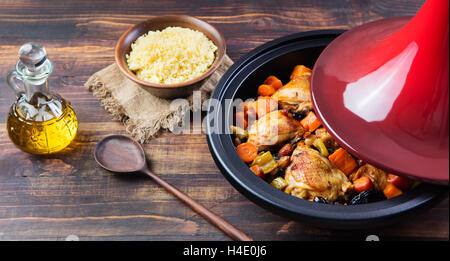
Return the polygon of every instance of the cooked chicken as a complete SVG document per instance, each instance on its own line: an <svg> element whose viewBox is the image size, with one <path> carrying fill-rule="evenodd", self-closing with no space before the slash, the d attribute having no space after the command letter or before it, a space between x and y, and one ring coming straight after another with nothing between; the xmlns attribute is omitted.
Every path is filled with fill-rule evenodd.
<svg viewBox="0 0 450 261"><path fill-rule="evenodd" d="M322 197L328 200L334 201L345 197L345 193L353 187L352 183L348 179L344 173L330 163L328 159L324 157L317 151L309 147L302 142L299 142L291 157L291 162L285 173L285 180L287 181L288 185L284 192L304 199L311 200L318 196Z"/></svg>
<svg viewBox="0 0 450 261"><path fill-rule="evenodd" d="M304 130L299 121L296 120L279 110L277 110L264 115L253 123L248 131L248 138L247 142L251 143L257 146L258 150L263 150L271 146L278 145L284 143L297 136L303 136Z"/></svg>
<svg viewBox="0 0 450 261"><path fill-rule="evenodd" d="M305 76L301 76L293 79L286 84L275 92L271 97L277 100L281 108L286 109L292 111L307 111L312 110L312 106L310 94L310 81L309 77Z"/></svg>
<svg viewBox="0 0 450 261"><path fill-rule="evenodd" d="M365 164L359 168L356 172L350 176L351 180L354 181L359 178L365 176L369 177L372 182L374 185L375 189L382 191L383 191L387 184L387 178L388 174L384 171L373 166L369 164Z"/></svg>
<svg viewBox="0 0 450 261"><path fill-rule="evenodd" d="M315 134L317 138L321 139L327 148L338 148L339 146L339 145L334 139L326 130L326 129L322 127L315 130Z"/></svg>

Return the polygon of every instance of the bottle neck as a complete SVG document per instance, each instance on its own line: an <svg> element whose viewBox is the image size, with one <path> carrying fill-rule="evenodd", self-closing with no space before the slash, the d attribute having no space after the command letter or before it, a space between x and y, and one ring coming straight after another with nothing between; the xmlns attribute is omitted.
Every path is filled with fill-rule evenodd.
<svg viewBox="0 0 450 261"><path fill-rule="evenodd" d="M16 66L16 70L20 76L23 82L24 87L24 91L26 96L27 101L33 104L33 98L37 93L41 94L45 96L49 99L51 98L48 81L48 78L52 71L53 65L50 60L45 60L47 61L33 71L31 71L25 66L19 62Z"/></svg>

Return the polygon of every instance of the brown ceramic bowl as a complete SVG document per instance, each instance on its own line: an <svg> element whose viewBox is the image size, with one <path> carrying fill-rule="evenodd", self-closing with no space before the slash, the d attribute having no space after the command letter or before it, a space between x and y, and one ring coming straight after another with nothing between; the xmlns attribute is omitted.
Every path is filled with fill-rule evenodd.
<svg viewBox="0 0 450 261"><path fill-rule="evenodd" d="M115 61L121 71L126 77L135 82L154 95L163 98L169 98L184 97L190 95L198 82L204 79L213 73L221 63L226 51L226 44L222 34L211 25L203 21L193 17L185 15L169 15L157 17L143 21L133 26L124 33L120 38L115 49ZM126 59L126 55L130 53L131 49L131 44L136 41L138 37L151 31L162 30L171 26L177 26L197 30L205 34L218 48L216 52L216 57L214 62L209 69L203 75L188 81L176 84L159 84L147 82L139 79L136 76L128 67Z"/></svg>

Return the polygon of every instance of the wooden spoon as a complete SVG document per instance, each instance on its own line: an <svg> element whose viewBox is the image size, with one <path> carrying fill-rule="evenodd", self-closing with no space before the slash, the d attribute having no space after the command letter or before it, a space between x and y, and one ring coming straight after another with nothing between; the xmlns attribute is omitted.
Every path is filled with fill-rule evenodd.
<svg viewBox="0 0 450 261"><path fill-rule="evenodd" d="M122 135L111 135L100 140L94 150L94 157L98 164L105 169L113 172L122 173L142 173L147 175L160 185L177 197L198 213L207 219L235 240L244 241L253 241L253 239L245 234L222 218L206 208L156 175L149 169L144 151L140 144L129 137Z"/></svg>

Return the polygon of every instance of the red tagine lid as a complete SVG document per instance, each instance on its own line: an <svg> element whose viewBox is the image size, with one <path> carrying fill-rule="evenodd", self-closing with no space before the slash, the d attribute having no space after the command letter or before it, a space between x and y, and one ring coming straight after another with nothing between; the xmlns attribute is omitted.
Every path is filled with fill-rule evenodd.
<svg viewBox="0 0 450 261"><path fill-rule="evenodd" d="M360 26L342 34L328 46L320 56L313 69L311 88L312 101L316 112L326 128L343 147L355 156L388 172L432 183L448 185L449 177L449 0L427 0L424 5L414 17L399 17L379 20Z"/></svg>

